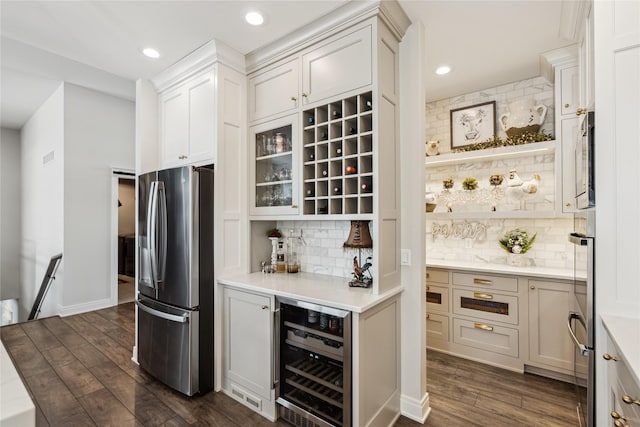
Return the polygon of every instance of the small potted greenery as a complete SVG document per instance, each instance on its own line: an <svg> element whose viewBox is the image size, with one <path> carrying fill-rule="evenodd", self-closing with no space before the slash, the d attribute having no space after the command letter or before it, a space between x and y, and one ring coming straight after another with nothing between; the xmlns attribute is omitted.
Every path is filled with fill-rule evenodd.
<svg viewBox="0 0 640 427"><path fill-rule="evenodd" d="M520 266L528 265L528 260L521 256L527 252L531 248L537 237L537 232L531 238L526 231L517 228L507 232L499 242L500 247L508 253L507 258L507 263L511 265Z"/></svg>

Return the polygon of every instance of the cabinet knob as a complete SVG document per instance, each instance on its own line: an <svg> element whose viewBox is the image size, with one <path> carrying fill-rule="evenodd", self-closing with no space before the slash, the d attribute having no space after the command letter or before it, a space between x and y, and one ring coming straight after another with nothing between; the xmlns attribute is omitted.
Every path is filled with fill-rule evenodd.
<svg viewBox="0 0 640 427"><path fill-rule="evenodd" d="M530 288L531 290L535 290L535 285L531 285Z"/></svg>
<svg viewBox="0 0 640 427"><path fill-rule="evenodd" d="M291 96L291 100L295 102L296 100L297 102L297 97L293 96Z"/></svg>
<svg viewBox="0 0 640 427"><path fill-rule="evenodd" d="M298 207L298 205L294 204L290 206L292 207L290 208L297 209Z"/></svg>
<svg viewBox="0 0 640 427"><path fill-rule="evenodd" d="M571 207L571 203L569 202L568 202L564 205L567 207Z"/></svg>
<svg viewBox="0 0 640 427"><path fill-rule="evenodd" d="M430 318L430 314L427 314L426 317L427 320L431 319Z"/></svg>
<svg viewBox="0 0 640 427"><path fill-rule="evenodd" d="M613 361L617 361L619 360L617 356L613 356L607 353L604 353L602 357L606 360L608 361L613 360Z"/></svg>
<svg viewBox="0 0 640 427"><path fill-rule="evenodd" d="M628 418L624 416L615 411L612 411L610 414L610 415L612 418L617 420L620 419L626 420Z"/></svg>
<svg viewBox="0 0 640 427"><path fill-rule="evenodd" d="M430 274L428 273L426 273L426 278L429 279L430 278Z"/></svg>
<svg viewBox="0 0 640 427"><path fill-rule="evenodd" d="M631 427L627 424L626 424L622 421L618 419L617 418L614 422L614 426L617 427Z"/></svg>
<svg viewBox="0 0 640 427"><path fill-rule="evenodd" d="M180 159L178 160L182 160L187 159L187 156L185 155L180 155L178 158Z"/></svg>
<svg viewBox="0 0 640 427"><path fill-rule="evenodd" d="M586 108L582 109L584 108L578 108L576 111L576 116L579 116L587 113L587 109Z"/></svg>
<svg viewBox="0 0 640 427"><path fill-rule="evenodd" d="M624 395L622 398L623 402L627 404L633 404L640 405L640 399L635 399L628 395Z"/></svg>
<svg viewBox="0 0 640 427"><path fill-rule="evenodd" d="M430 290L430 286L427 286L426 289L428 292Z"/></svg>
<svg viewBox="0 0 640 427"><path fill-rule="evenodd" d="M302 96L305 98L309 97L308 96L308 94L304 92L303 91Z"/></svg>
<svg viewBox="0 0 640 427"><path fill-rule="evenodd" d="M265 310L269 308L270 307L266 305L262 305L261 308L263 310Z"/></svg>
<svg viewBox="0 0 640 427"><path fill-rule="evenodd" d="M564 103L564 108L569 108L570 106L570 104L566 103L565 105Z"/></svg>

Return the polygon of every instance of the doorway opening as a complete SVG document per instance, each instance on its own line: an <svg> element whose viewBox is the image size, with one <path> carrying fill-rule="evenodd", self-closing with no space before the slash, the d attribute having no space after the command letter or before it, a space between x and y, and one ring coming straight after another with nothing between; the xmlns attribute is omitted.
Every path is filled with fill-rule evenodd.
<svg viewBox="0 0 640 427"><path fill-rule="evenodd" d="M112 232L112 242L114 242L114 262L112 263L113 281L112 301L113 305L134 302L136 289L135 282L136 213L136 198L135 175L129 172L113 171L113 184L114 208Z"/></svg>

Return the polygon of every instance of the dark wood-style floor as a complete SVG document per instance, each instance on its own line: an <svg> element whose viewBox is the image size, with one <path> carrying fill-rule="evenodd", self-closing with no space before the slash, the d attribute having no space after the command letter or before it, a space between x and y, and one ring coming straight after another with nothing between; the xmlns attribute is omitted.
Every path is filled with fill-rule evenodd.
<svg viewBox="0 0 640 427"><path fill-rule="evenodd" d="M0 328L0 336L36 405L36 426L172 426L207 425L231 427L289 425L283 422L272 423L222 393L211 393L189 399L155 381L130 360L134 339L134 311L132 302L111 308L63 318L53 317ZM571 386L563 383L531 375L522 375L429 351L427 366L428 386L432 411L426 426L577 426ZM415 426L420 425L401 416L396 426Z"/></svg>

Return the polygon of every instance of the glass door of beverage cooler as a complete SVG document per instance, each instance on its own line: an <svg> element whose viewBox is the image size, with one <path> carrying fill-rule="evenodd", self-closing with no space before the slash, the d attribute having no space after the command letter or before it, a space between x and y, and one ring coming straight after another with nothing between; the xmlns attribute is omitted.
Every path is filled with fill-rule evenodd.
<svg viewBox="0 0 640 427"><path fill-rule="evenodd" d="M280 345L279 362L280 368L278 397L279 413L282 418L298 426L351 426L351 316L349 312L302 302L284 299L279 299L280 315Z"/></svg>
<svg viewBox="0 0 640 427"><path fill-rule="evenodd" d="M300 178L297 171L298 151L296 144L298 137L297 114L283 118L271 121L251 128L249 149L253 160L252 177L254 188L251 195L252 199L251 210L253 215L288 214L298 214L298 182Z"/></svg>

